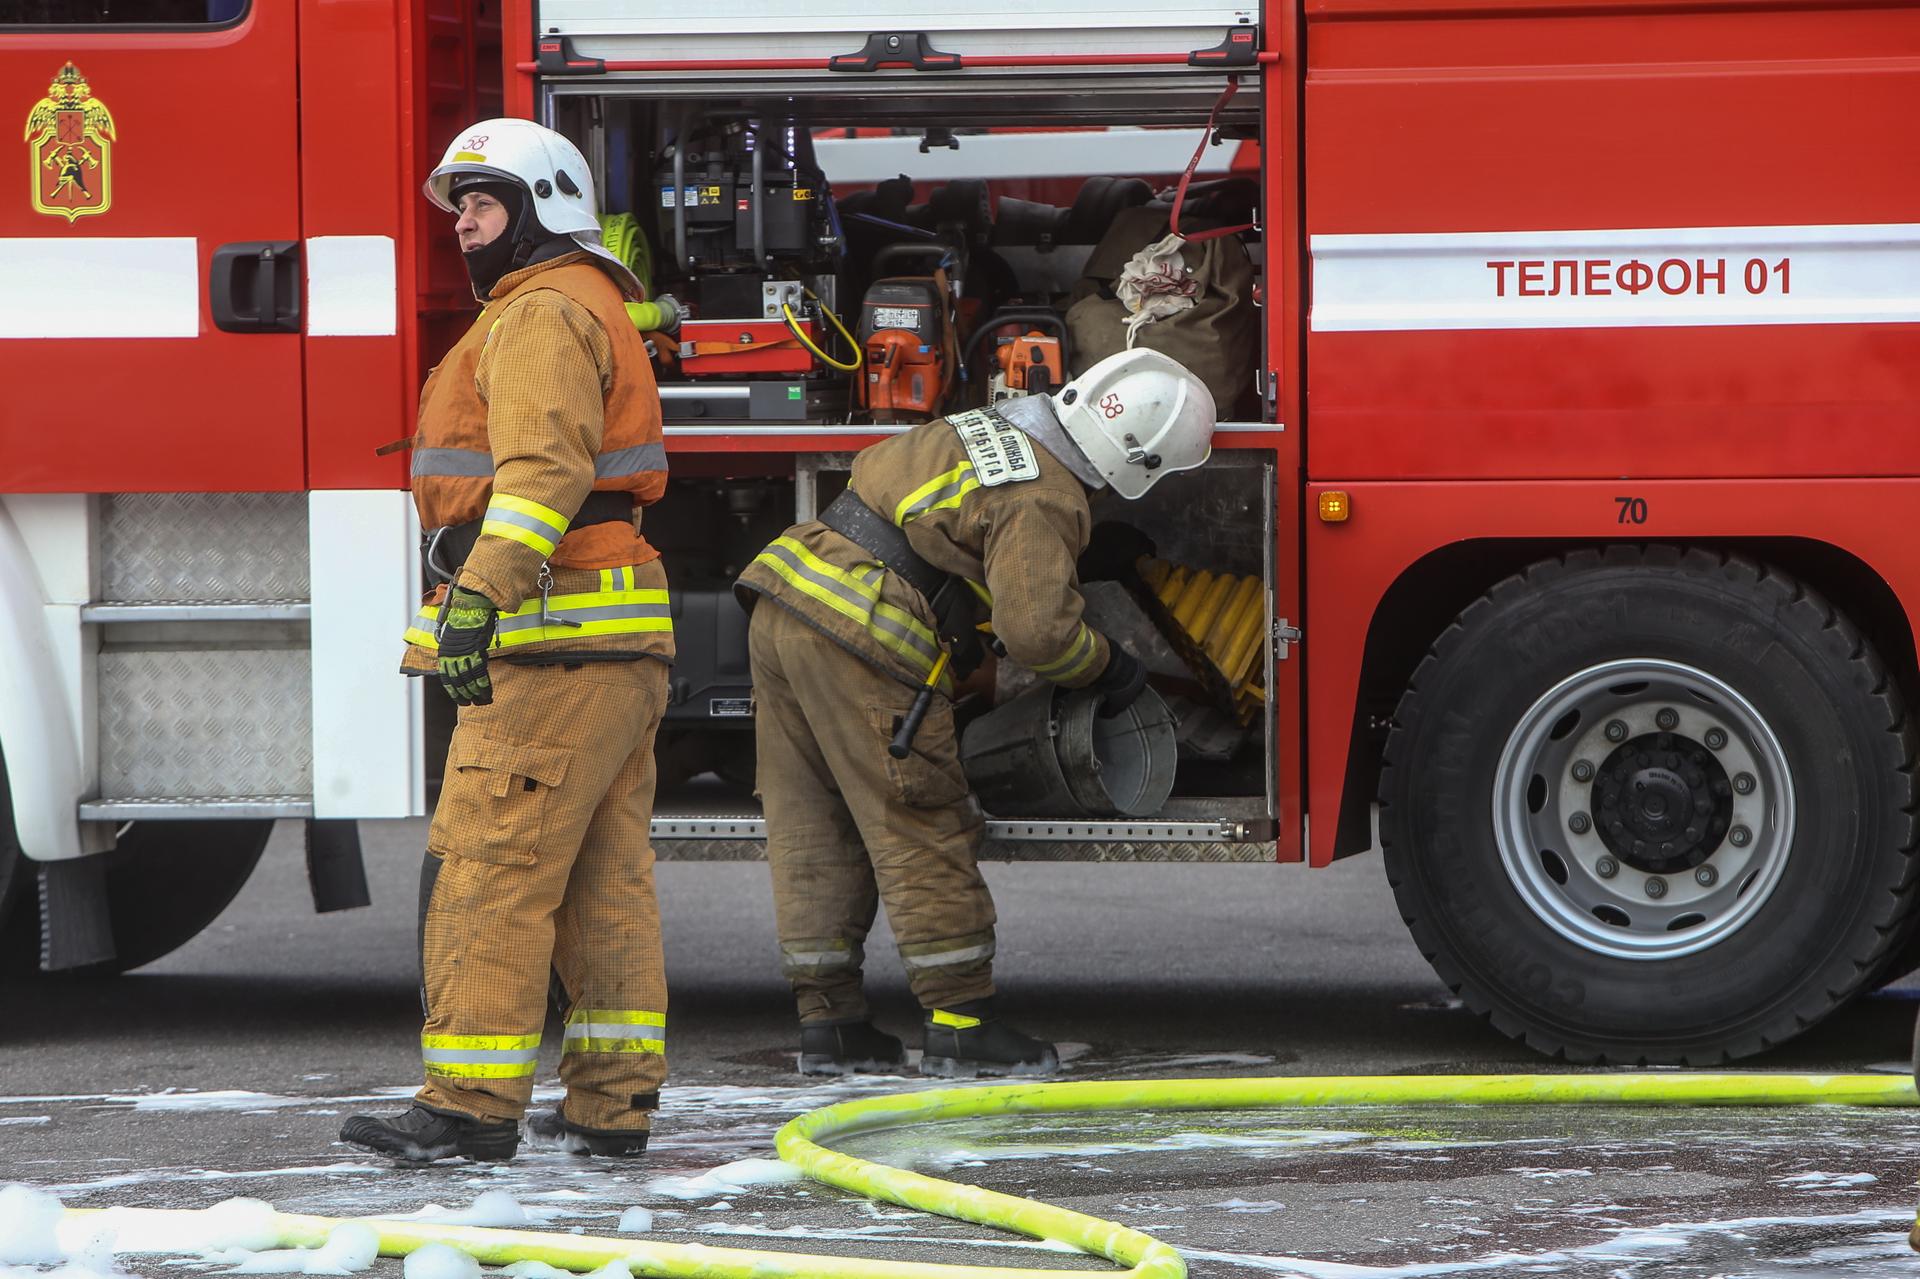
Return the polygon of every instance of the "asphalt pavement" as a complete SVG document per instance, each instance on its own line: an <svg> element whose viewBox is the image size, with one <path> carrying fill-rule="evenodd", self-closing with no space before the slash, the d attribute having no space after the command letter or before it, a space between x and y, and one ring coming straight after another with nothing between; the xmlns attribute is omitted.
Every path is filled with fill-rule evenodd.
<svg viewBox="0 0 1920 1279"><path fill-rule="evenodd" d="M876 1206L817 1186L699 1181L714 1166L771 1154L771 1133L792 1114L845 1096L922 1086L914 1079L823 1085L793 1075L794 1025L776 960L766 868L756 863L664 862L659 870L671 986L672 1076L647 1160L631 1167L534 1152L503 1168L395 1169L333 1142L342 1116L399 1107L417 1078L416 880L423 822L366 824L373 907L324 917L310 913L296 828L279 829L252 884L207 934L147 970L109 981L37 981L0 986L0 1178L50 1189L71 1206L205 1206L236 1195L331 1215L460 1212L493 1189L481 1215L506 1211L547 1229L614 1233L629 1207L653 1211L652 1237L685 1242L1100 1270L1106 1263L1036 1249L980 1228ZM1349 1279L1507 1271L1603 1276L1920 1274L1904 1242L1920 1160L1920 1116L1905 1112L1397 1109L970 1122L856 1139L854 1152L1114 1217L1181 1247L1197 1275L1283 1274ZM1015 1022L1064 1044L1071 1078L1563 1070L1499 1035L1450 999L1407 938L1374 857L1332 866L994 864L986 869L999 909L1001 999ZM1910 987L1860 1001L1805 1037L1745 1066L1773 1070L1902 1070L1915 1010ZM869 946L870 989L880 1023L915 1041L918 1017L884 934ZM181 1274L180 1258L120 1257L127 1274ZM552 1095L552 1052L543 1060L541 1096Z"/></svg>

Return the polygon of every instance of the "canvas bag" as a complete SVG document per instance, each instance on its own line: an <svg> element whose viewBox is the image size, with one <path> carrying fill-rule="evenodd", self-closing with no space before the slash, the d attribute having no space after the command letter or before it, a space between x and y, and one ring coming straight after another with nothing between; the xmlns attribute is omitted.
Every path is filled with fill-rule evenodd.
<svg viewBox="0 0 1920 1279"><path fill-rule="evenodd" d="M1147 289L1148 309L1168 312L1143 323L1116 293L1116 285L1131 259L1170 234L1170 209L1162 203L1122 210L1097 245L1073 291L1066 318L1076 375L1101 359L1129 348L1129 323L1136 325L1132 345L1158 351L1186 366L1207 385L1223 418L1238 416L1253 393L1261 320L1252 300L1253 265L1244 243L1236 236L1178 242L1178 255L1192 290ZM1192 304L1184 307L1170 299L1177 294Z"/></svg>

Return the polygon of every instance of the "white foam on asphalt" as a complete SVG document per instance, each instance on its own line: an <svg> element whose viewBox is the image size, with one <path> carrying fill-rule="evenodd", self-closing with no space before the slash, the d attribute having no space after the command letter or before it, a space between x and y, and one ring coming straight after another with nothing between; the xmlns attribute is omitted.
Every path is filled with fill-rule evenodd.
<svg viewBox="0 0 1920 1279"><path fill-rule="evenodd" d="M484 1191L465 1209L455 1210L431 1203L416 1212L397 1216L392 1219L430 1221L435 1224L520 1229L536 1224L538 1219L519 1203L509 1191L502 1189ZM551 1210L541 1216L558 1214Z"/></svg>
<svg viewBox="0 0 1920 1279"><path fill-rule="evenodd" d="M57 1238L58 1227L64 1215L64 1209L58 1198L44 1191L23 1185L11 1184L0 1187L0 1263L22 1263L51 1264L67 1260Z"/></svg>
<svg viewBox="0 0 1920 1279"><path fill-rule="evenodd" d="M1534 1253L1503 1251L1467 1259L1379 1266L1304 1258L1182 1248L1182 1254L1191 1260L1215 1261L1237 1267L1301 1279L1428 1279L1518 1268L1537 1273L1553 1273L1582 1262L1610 1263L1612 1279L1655 1279L1682 1262L1689 1249L1705 1244L1716 1274L1747 1274L1753 1272L1727 1268L1726 1241L1729 1237L1751 1244L1753 1234L1772 1230L1823 1231L1836 1227L1900 1226L1898 1232L1876 1231L1860 1242L1821 1251L1846 1253L1827 1262L1902 1262L1900 1269L1889 1273L1880 1267L1835 1271L1830 1264L1815 1273L1867 1276L1912 1272L1912 1254L1906 1243L1905 1227L1911 1224L1912 1213L1873 1210L1854 1213L1804 1217L1782 1216L1741 1218L1721 1221L1671 1223L1619 1230L1611 1239L1578 1247Z"/></svg>
<svg viewBox="0 0 1920 1279"><path fill-rule="evenodd" d="M686 1201L738 1195L756 1187L791 1184L804 1179L804 1174L795 1166L782 1161L762 1158L748 1158L727 1163L693 1177L673 1176L658 1178L646 1183L646 1193Z"/></svg>
<svg viewBox="0 0 1920 1279"><path fill-rule="evenodd" d="M404 1279L481 1279L481 1266L471 1255L445 1244L429 1243L409 1254L404 1261L403 1270Z"/></svg>
<svg viewBox="0 0 1920 1279"><path fill-rule="evenodd" d="M635 1206L627 1209L621 1214L617 1227L619 1233L645 1233L651 1231L654 1225L654 1213L645 1207Z"/></svg>
<svg viewBox="0 0 1920 1279"><path fill-rule="evenodd" d="M47 1124L51 1122L51 1116L23 1116L21 1117L0 1117L0 1126L31 1126Z"/></svg>

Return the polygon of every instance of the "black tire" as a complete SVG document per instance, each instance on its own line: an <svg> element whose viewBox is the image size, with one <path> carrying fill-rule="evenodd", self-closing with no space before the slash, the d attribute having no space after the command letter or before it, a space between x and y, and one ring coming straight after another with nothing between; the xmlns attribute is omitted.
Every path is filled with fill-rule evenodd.
<svg viewBox="0 0 1920 1279"><path fill-rule="evenodd" d="M1748 1056L1798 1035L1858 993L1906 944L1916 901L1915 733L1882 662L1854 625L1801 583L1749 560L1700 549L1648 546L1579 552L1533 565L1463 610L1415 671L1388 738L1380 789L1381 846L1400 910L1420 948L1448 987L1502 1032L1568 1061L1705 1065ZM1611 671L1688 671L1735 694L1722 705L1682 683L1606 682ZM1695 887L1716 914L1659 924ZM1751 745L1744 759L1777 761L1777 772L1713 770ZM1652 821L1690 824L1657 847L1639 839ZM1686 735L1717 721L1756 726L1749 742L1725 730ZM1755 802L1768 806L1770 821L1743 825ZM1685 803L1656 799L1670 777ZM1622 742L1596 765L1594 743ZM1535 847L1556 830L1561 851Z"/></svg>
<svg viewBox="0 0 1920 1279"><path fill-rule="evenodd" d="M105 976L128 972L165 956L198 935L219 916L241 890L258 861L274 826L272 821L241 820L235 821L150 821L133 823L104 857L109 910L117 953L113 961L66 971L55 976ZM16 904L7 943L0 951L0 975L21 976L38 971L38 915L36 894L22 891ZM14 932L32 940L32 945L19 945Z"/></svg>

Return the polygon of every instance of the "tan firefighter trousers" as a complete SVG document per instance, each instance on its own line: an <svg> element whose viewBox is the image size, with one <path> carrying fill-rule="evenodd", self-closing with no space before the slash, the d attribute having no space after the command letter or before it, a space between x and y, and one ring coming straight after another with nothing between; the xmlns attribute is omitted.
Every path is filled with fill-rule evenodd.
<svg viewBox="0 0 1920 1279"><path fill-rule="evenodd" d="M556 970L569 999L558 1072L566 1088L564 1115L573 1124L607 1132L646 1129L664 1076L666 992L649 831L655 781L653 745L665 704L669 667L656 659L537 666L492 662L493 703L460 708L428 849L443 858L423 926L423 962L428 1013L421 1040L427 1082L417 1098L429 1106L491 1120L516 1120L530 1103L552 972Z"/></svg>
<svg viewBox="0 0 1920 1279"><path fill-rule="evenodd" d="M947 1007L992 995L995 908L976 862L984 821L961 770L950 702L937 696L905 760L894 760L886 750L896 723L912 704L914 689L870 665L771 600L762 599L752 611L749 648L756 706L757 786L763 801L783 971L792 983L803 1023L855 1019L868 1015L861 982L864 943L882 900L914 993L925 1008Z"/></svg>

